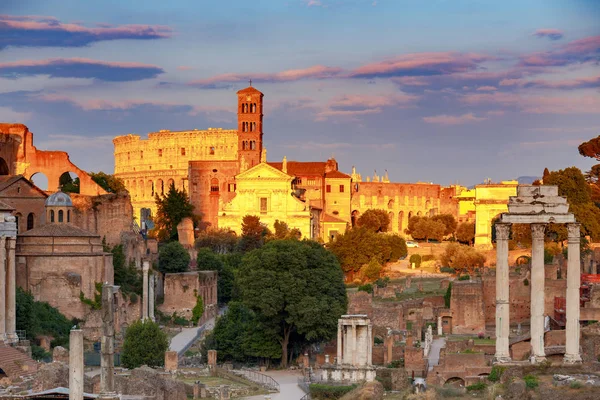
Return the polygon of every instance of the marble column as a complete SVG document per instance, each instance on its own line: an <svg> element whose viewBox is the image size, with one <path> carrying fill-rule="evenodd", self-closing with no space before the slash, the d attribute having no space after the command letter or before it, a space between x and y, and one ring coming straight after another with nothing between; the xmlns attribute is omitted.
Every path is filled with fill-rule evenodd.
<svg viewBox="0 0 600 400"><path fill-rule="evenodd" d="M495 362L510 362L511 360L509 349L510 318L509 289L509 269L508 260L509 252L508 245L511 229L511 224L505 223L496 223L495 227L496 231L496 247L497 251L496 268L496 339Z"/></svg>
<svg viewBox="0 0 600 400"><path fill-rule="evenodd" d="M102 322L101 355L101 364L100 393L97 399L104 400L111 400L119 398L114 391L114 298L114 286L104 284L102 291Z"/></svg>
<svg viewBox="0 0 600 400"><path fill-rule="evenodd" d="M438 336L442 336L443 335L442 318L441 316L438 316L437 321L437 332Z"/></svg>
<svg viewBox="0 0 600 400"><path fill-rule="evenodd" d="M372 364L372 355L373 343L372 328L372 324L369 324L367 330L367 336L368 347L367 352L368 350L367 357L367 365L371 366Z"/></svg>
<svg viewBox="0 0 600 400"><path fill-rule="evenodd" d="M545 298L545 278L544 255L544 243L546 224L531 223L532 239L531 283L531 316L530 321L531 343L531 361L534 363L545 361L544 336L544 320Z"/></svg>
<svg viewBox="0 0 600 400"><path fill-rule="evenodd" d="M0 342L5 342L7 338L6 337L6 253L6 237L0 237Z"/></svg>
<svg viewBox="0 0 600 400"><path fill-rule="evenodd" d="M579 350L580 328L580 264L580 224L576 223L567 224L568 236L568 253L566 307L566 346L564 360L565 363L578 363L582 361Z"/></svg>
<svg viewBox="0 0 600 400"><path fill-rule="evenodd" d="M155 315L154 311L155 307L155 276L154 274L149 277L149 290L148 288L149 296L149 300L148 304L149 308L148 311L149 317L154 323L155 321Z"/></svg>
<svg viewBox="0 0 600 400"><path fill-rule="evenodd" d="M10 343L17 343L19 339L16 334L16 258L15 254L16 242L16 238L7 238L7 253L6 292L6 329L7 341Z"/></svg>
<svg viewBox="0 0 600 400"><path fill-rule="evenodd" d="M84 386L84 363L83 340L83 331L80 329L73 329L70 331L69 352L69 400L83 400Z"/></svg>
<svg viewBox="0 0 600 400"><path fill-rule="evenodd" d="M149 275L149 261L144 259L143 264L143 295L142 308L143 306L142 313L142 320L148 319L149 301L148 297L149 293L148 287Z"/></svg>
<svg viewBox="0 0 600 400"><path fill-rule="evenodd" d="M352 351L352 355L351 359L352 361L352 365L355 366L357 365L357 359L356 361L357 355L357 327L354 321L352 321L351 332L352 332L351 347Z"/></svg>
<svg viewBox="0 0 600 400"><path fill-rule="evenodd" d="M338 322L338 326L337 347L337 353L336 364L341 366L342 362L342 344L343 338L342 340L343 334L343 327L342 322L340 319Z"/></svg>

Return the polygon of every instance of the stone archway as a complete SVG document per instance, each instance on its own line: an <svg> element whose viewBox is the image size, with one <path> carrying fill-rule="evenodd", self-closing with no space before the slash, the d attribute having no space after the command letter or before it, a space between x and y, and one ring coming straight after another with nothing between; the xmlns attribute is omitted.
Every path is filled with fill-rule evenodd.
<svg viewBox="0 0 600 400"><path fill-rule="evenodd" d="M444 386L450 386L454 387L459 388L465 387L465 380L459 377L451 377L444 382Z"/></svg>
<svg viewBox="0 0 600 400"><path fill-rule="evenodd" d="M4 159L0 157L0 175L9 175L10 171L10 170L7 163Z"/></svg>
<svg viewBox="0 0 600 400"><path fill-rule="evenodd" d="M33 182L36 186L42 190L47 191L49 188L49 181L47 176L42 172L36 172L30 176L29 180Z"/></svg>

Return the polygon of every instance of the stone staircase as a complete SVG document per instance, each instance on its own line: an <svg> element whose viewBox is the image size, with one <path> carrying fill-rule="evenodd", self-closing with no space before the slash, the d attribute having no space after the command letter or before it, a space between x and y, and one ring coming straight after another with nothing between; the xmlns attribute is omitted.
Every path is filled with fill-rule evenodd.
<svg viewBox="0 0 600 400"><path fill-rule="evenodd" d="M3 343L0 342L0 368L8 378L33 375L38 370L38 363L32 359L27 355L20 351ZM0 372L0 377L2 376Z"/></svg>

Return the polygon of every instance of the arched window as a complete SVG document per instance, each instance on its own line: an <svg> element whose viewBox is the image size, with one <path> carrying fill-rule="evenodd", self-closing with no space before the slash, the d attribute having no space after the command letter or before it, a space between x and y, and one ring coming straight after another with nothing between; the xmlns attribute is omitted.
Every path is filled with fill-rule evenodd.
<svg viewBox="0 0 600 400"><path fill-rule="evenodd" d="M34 228L34 220L35 218L33 213L29 213L27 217L27 230L30 230Z"/></svg>
<svg viewBox="0 0 600 400"><path fill-rule="evenodd" d="M253 132L254 128L254 123L250 123L249 126L249 131L252 132Z"/></svg>
<svg viewBox="0 0 600 400"><path fill-rule="evenodd" d="M67 223L70 223L70 210L67 210Z"/></svg>
<svg viewBox="0 0 600 400"><path fill-rule="evenodd" d="M9 169L8 164L4 159L0 157L0 175L9 175L10 170Z"/></svg>
<svg viewBox="0 0 600 400"><path fill-rule="evenodd" d="M213 146L211 147L210 148L210 155L214 155L215 153L215 147Z"/></svg>
<svg viewBox="0 0 600 400"><path fill-rule="evenodd" d="M58 222L61 223L62 223L64 218L64 214L63 210L59 210L58 213Z"/></svg>
<svg viewBox="0 0 600 400"><path fill-rule="evenodd" d="M242 150L245 150L246 148L246 143L244 140L242 143Z"/></svg>
<svg viewBox="0 0 600 400"><path fill-rule="evenodd" d="M253 103L252 108L252 112L255 113L256 113L256 103Z"/></svg>
<svg viewBox="0 0 600 400"><path fill-rule="evenodd" d="M219 182L217 178L213 178L212 180L211 178L211 182L210 191L213 192L219 192Z"/></svg>
<svg viewBox="0 0 600 400"><path fill-rule="evenodd" d="M55 222L55 214L54 210L51 210L50 213L50 222L53 223Z"/></svg>

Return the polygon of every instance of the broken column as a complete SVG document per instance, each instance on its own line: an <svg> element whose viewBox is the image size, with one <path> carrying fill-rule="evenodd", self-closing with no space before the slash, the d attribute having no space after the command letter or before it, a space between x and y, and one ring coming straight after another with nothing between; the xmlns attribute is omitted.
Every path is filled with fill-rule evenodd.
<svg viewBox="0 0 600 400"><path fill-rule="evenodd" d="M149 288L148 290L149 294L148 311L149 317L154 323L155 321L155 279L156 277L153 273L149 278Z"/></svg>
<svg viewBox="0 0 600 400"><path fill-rule="evenodd" d="M566 305L566 345L564 359L564 363L578 363L582 361L579 350L580 328L580 324L579 320L580 316L580 224L576 223L567 224L568 236L568 255Z"/></svg>
<svg viewBox="0 0 600 400"><path fill-rule="evenodd" d="M143 264L143 295L142 308L143 306L142 313L142 320L146 320L148 318L149 302L149 298L148 300L149 294L148 286L149 276L149 261L144 259Z"/></svg>
<svg viewBox="0 0 600 400"><path fill-rule="evenodd" d="M174 372L178 370L178 365L179 357L177 352L175 351L166 351L165 354L165 371L170 372Z"/></svg>
<svg viewBox="0 0 600 400"><path fill-rule="evenodd" d="M511 224L505 223L496 223L495 227L496 231L496 246L497 250L496 269L496 342L495 361L500 362L507 362L511 361L509 349L510 317L509 314L510 310L509 301L509 270L508 259L509 253L508 244L511 228Z"/></svg>
<svg viewBox="0 0 600 400"><path fill-rule="evenodd" d="M207 355L207 361L209 369L215 369L217 366L217 351L215 350L208 350Z"/></svg>
<svg viewBox="0 0 600 400"><path fill-rule="evenodd" d="M443 334L442 317L440 316L438 316L437 321L437 334L438 336L442 336Z"/></svg>
<svg viewBox="0 0 600 400"><path fill-rule="evenodd" d="M114 293L118 287L106 284L102 287L102 320L103 324L102 328L101 349L101 371L99 400L116 400L119 398L114 391Z"/></svg>
<svg viewBox="0 0 600 400"><path fill-rule="evenodd" d="M84 367L83 344L83 331L80 329L73 329L70 331L69 348L69 400L83 400L84 392Z"/></svg>
<svg viewBox="0 0 600 400"><path fill-rule="evenodd" d="M532 238L531 282L531 318L530 322L531 338L531 361L537 363L545 360L544 337L544 320L545 298L545 277L544 254L544 243L546 224L536 223L531 224Z"/></svg>
<svg viewBox="0 0 600 400"><path fill-rule="evenodd" d="M6 237L0 237L0 344L6 341L6 301L6 265L5 267L6 259Z"/></svg>

